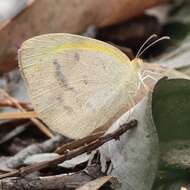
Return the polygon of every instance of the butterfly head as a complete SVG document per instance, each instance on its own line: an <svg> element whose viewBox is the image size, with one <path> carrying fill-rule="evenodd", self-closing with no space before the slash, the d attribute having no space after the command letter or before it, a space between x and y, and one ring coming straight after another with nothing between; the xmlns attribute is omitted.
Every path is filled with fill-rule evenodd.
<svg viewBox="0 0 190 190"><path fill-rule="evenodd" d="M142 45L138 51L134 59L131 61L132 65L132 66L138 73L140 75L143 69L143 60L140 58L145 51L154 45L163 40L170 39L170 37L166 36L161 37L149 44L149 42L153 39L158 37L156 36L158 35L154 34L150 36Z"/></svg>
<svg viewBox="0 0 190 190"><path fill-rule="evenodd" d="M142 59L138 58L134 58L131 62L131 63L135 68L140 69L142 65L143 61Z"/></svg>
<svg viewBox="0 0 190 190"><path fill-rule="evenodd" d="M131 62L131 67L133 68L134 72L135 72L139 74L140 74L142 70L143 60L139 58L134 58Z"/></svg>

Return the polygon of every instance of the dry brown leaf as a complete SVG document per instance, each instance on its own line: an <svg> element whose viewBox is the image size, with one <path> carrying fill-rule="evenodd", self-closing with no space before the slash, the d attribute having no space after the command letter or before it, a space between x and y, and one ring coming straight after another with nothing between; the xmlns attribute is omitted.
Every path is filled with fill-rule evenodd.
<svg viewBox="0 0 190 190"><path fill-rule="evenodd" d="M88 26L93 25L100 27L113 24L121 21L129 19L142 13L145 9L153 6L163 1L164 0L110 0L109 3L105 0L98 0L94 1L88 0L59 0L55 1L49 0L38 0L26 9L5 26L0 32L0 73L9 71L15 67L17 63L16 58L17 51L21 43L25 40L34 36L45 33L65 32L74 33L78 33L84 31Z"/></svg>
<svg viewBox="0 0 190 190"><path fill-rule="evenodd" d="M2 21L0 21L0 30L2 30L7 24L8 26L9 21L10 23L13 17L6 19ZM27 0L26 4L25 5L25 9L32 5L35 1L36 0Z"/></svg>

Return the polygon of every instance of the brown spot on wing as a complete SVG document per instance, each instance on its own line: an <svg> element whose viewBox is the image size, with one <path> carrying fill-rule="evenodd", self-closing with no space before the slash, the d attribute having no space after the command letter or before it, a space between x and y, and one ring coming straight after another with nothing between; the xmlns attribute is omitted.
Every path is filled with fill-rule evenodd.
<svg viewBox="0 0 190 190"><path fill-rule="evenodd" d="M88 80L84 79L83 81L86 86L88 84Z"/></svg>
<svg viewBox="0 0 190 190"><path fill-rule="evenodd" d="M57 79L59 83L60 84L65 87L65 88L69 90L73 90L73 87L70 87L68 84L66 77L63 72L63 69L62 69L60 64L59 64L57 60L55 60L54 59L53 64L55 68L55 76Z"/></svg>
<svg viewBox="0 0 190 190"><path fill-rule="evenodd" d="M69 105L64 105L64 109L68 112L70 112L68 113L74 112L72 108L73 107L67 106Z"/></svg>
<svg viewBox="0 0 190 190"><path fill-rule="evenodd" d="M75 60L78 61L80 60L80 55L76 52L74 55Z"/></svg>
<svg viewBox="0 0 190 190"><path fill-rule="evenodd" d="M69 106L65 104L63 97L64 96L57 96L56 99L58 103L59 104L63 104L64 109L68 112L70 112L68 113L74 112L72 108L72 107Z"/></svg>

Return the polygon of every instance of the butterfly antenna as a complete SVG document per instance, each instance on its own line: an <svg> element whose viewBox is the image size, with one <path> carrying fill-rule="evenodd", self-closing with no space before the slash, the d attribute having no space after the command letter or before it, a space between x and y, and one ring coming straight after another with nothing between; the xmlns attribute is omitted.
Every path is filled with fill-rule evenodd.
<svg viewBox="0 0 190 190"><path fill-rule="evenodd" d="M139 55L146 44L152 39L158 37L156 36L158 35L154 34L150 36L142 45L139 49L135 57L138 58L139 56Z"/></svg>
<svg viewBox="0 0 190 190"><path fill-rule="evenodd" d="M143 52L142 50L138 55L137 58L141 56L144 52L155 44L163 40L168 40L171 38L168 36L164 36L162 37L148 45L144 50L143 48Z"/></svg>

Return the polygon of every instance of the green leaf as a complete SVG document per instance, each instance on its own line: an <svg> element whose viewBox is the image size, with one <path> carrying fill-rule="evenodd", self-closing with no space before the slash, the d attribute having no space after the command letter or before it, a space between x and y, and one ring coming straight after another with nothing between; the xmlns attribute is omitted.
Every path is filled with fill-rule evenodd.
<svg viewBox="0 0 190 190"><path fill-rule="evenodd" d="M159 140L162 142L167 142L172 140L189 139L190 137L190 84L190 80L184 79L161 79L156 85L153 92L152 99L152 108L153 118L158 132Z"/></svg>

